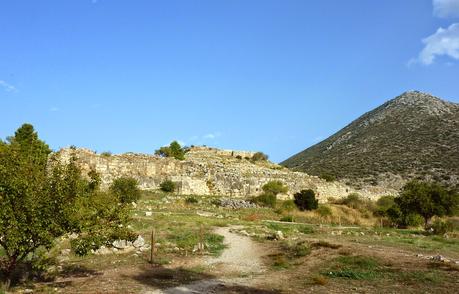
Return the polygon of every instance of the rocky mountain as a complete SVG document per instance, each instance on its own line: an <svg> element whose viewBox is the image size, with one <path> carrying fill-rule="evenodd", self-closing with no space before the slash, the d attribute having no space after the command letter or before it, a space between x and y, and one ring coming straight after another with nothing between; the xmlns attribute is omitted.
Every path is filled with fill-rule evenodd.
<svg viewBox="0 0 459 294"><path fill-rule="evenodd" d="M338 132L325 140L299 153L288 159L281 164L292 169L306 172L313 175L325 175L347 180L355 185L388 185L396 188L405 181L412 178L432 179L446 184L459 186L459 104L445 101L432 95L415 91L411 91L402 94L360 117Z"/></svg>

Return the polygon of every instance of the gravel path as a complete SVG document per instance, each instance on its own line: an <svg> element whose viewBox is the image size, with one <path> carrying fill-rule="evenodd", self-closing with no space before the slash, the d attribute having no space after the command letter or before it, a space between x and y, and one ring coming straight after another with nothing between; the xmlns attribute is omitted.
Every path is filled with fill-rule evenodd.
<svg viewBox="0 0 459 294"><path fill-rule="evenodd" d="M248 237L239 235L232 232L230 228L226 227L215 229L215 233L224 236L224 242L227 246L220 257L209 257L203 262L210 266L217 266L223 268L224 273L229 274L239 274L245 276L262 273L265 270L261 260L264 251L260 246ZM236 287L243 286L241 287L249 286L251 278L224 278L220 279L213 279L197 281L190 284L184 285L162 290L147 291L148 294L166 294L203 293L218 293L222 291L226 288Z"/></svg>

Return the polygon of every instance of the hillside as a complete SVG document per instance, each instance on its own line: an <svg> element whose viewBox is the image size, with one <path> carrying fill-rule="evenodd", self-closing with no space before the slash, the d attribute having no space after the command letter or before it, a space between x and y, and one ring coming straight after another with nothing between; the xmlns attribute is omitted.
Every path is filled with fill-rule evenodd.
<svg viewBox="0 0 459 294"><path fill-rule="evenodd" d="M350 183L379 185L383 184L395 186L408 179L418 177L425 179L431 179L458 186L459 178L459 104L448 102L434 96L416 91L411 91L402 94L360 117L338 132L325 140L297 154L280 164L293 169L315 175L331 175L341 179L348 179Z"/></svg>
<svg viewBox="0 0 459 294"><path fill-rule="evenodd" d="M263 185L272 180L280 180L290 189L286 196L290 196L303 189L313 189L321 200L325 201L328 197L344 197L353 192L357 192L370 198L375 198L393 191L372 187L365 189L356 190L339 182L327 182L319 178L299 172L294 172L275 164L268 162L253 162L243 157L254 155L251 152L224 150L206 147L193 147L186 153L185 160L181 161L171 158L163 158L153 155L129 153L117 155L109 155L99 154L87 149L76 149L68 148L62 149L57 153L61 159L67 161L72 155L76 156L78 165L86 175L93 168L100 174L102 187L108 187L114 179L125 176L133 177L138 181L140 189L147 190L157 190L164 180L172 180L177 184L178 194L185 195L217 195L233 197L248 197L257 195L261 193Z"/></svg>

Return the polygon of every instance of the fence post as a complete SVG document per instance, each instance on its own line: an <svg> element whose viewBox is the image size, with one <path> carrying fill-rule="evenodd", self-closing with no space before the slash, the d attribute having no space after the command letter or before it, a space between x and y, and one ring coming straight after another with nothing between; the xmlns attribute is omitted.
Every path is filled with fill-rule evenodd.
<svg viewBox="0 0 459 294"><path fill-rule="evenodd" d="M156 236L156 231L153 227L151 235L151 246L150 259L150 263L153 265L154 256L155 252Z"/></svg>

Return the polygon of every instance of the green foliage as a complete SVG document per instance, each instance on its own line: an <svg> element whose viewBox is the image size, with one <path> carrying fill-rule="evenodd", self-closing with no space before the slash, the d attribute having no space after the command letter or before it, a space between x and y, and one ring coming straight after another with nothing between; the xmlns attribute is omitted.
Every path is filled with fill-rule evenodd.
<svg viewBox="0 0 459 294"><path fill-rule="evenodd" d="M393 205L392 207L386 210L386 213L393 225L393 226L401 228L414 227L420 226L423 222L424 222L422 217L418 214L416 213L412 213L404 214L397 205Z"/></svg>
<svg viewBox="0 0 459 294"><path fill-rule="evenodd" d="M303 190L298 193L297 192L294 196L294 202L298 208L299 209L303 211L306 210L313 210L318 208L318 201L315 197L315 193L314 191L309 189L310 190Z"/></svg>
<svg viewBox="0 0 459 294"><path fill-rule="evenodd" d="M452 222L448 220L437 218L431 223L433 224L428 225L427 230L433 234L438 235L444 235L449 232L451 232L454 230L454 226Z"/></svg>
<svg viewBox="0 0 459 294"><path fill-rule="evenodd" d="M425 226L427 227L428 221L434 216L439 216L452 215L457 209L459 199L459 195L453 191L449 191L436 183L414 181L410 181L404 186L400 195L394 200L402 216L405 216L411 214L417 214L423 217Z"/></svg>
<svg viewBox="0 0 459 294"><path fill-rule="evenodd" d="M328 182L332 182L338 180L335 178L337 177L333 175L328 173L323 173L318 177Z"/></svg>
<svg viewBox="0 0 459 294"><path fill-rule="evenodd" d="M262 152L257 152L252 156L251 160L254 162L261 161L267 161L269 157L269 156L265 154Z"/></svg>
<svg viewBox="0 0 459 294"><path fill-rule="evenodd" d="M264 193L256 197L252 200L253 202L262 206L271 207L275 207L277 199L276 195L269 193Z"/></svg>
<svg viewBox="0 0 459 294"><path fill-rule="evenodd" d="M112 156L112 152L108 151L105 151L101 153L101 156L106 157L111 157Z"/></svg>
<svg viewBox="0 0 459 294"><path fill-rule="evenodd" d="M333 264L324 274L330 277L335 278L343 278L357 280L371 280L376 278L382 273L380 272L384 270L382 266L379 261L374 258L365 256L341 256L332 260Z"/></svg>
<svg viewBox="0 0 459 294"><path fill-rule="evenodd" d="M393 196L383 196L376 201L376 209L374 214L378 216L388 216L388 210L395 205L395 197Z"/></svg>
<svg viewBox="0 0 459 294"><path fill-rule="evenodd" d="M280 206L280 209L287 212L291 212L295 210L297 208L295 202L292 200L286 200L282 202Z"/></svg>
<svg viewBox="0 0 459 294"><path fill-rule="evenodd" d="M332 211L330 207L326 205L319 205L319 206L316 211L317 211L318 214L323 217L331 216L332 215Z"/></svg>
<svg viewBox="0 0 459 294"><path fill-rule="evenodd" d="M173 141L170 145L166 147L162 147L158 150L155 151L155 154L164 157L172 157L178 160L184 160L185 158L185 153L186 153L185 149L181 147L181 146L177 141Z"/></svg>
<svg viewBox="0 0 459 294"><path fill-rule="evenodd" d="M294 222L294 217L291 215L286 215L288 216L283 216L280 220L280 221L285 222Z"/></svg>
<svg viewBox="0 0 459 294"><path fill-rule="evenodd" d="M287 187L280 181L271 181L262 186L262 188L265 194L271 194L276 195L285 193L288 191L288 187Z"/></svg>
<svg viewBox="0 0 459 294"><path fill-rule="evenodd" d="M160 189L164 192L171 193L175 191L176 189L176 183L170 180L164 180L160 185Z"/></svg>
<svg viewBox="0 0 459 294"><path fill-rule="evenodd" d="M364 202L360 195L356 193L352 193L347 196L347 197L342 199L339 203L347 206L351 208L357 209L361 208L364 204Z"/></svg>
<svg viewBox="0 0 459 294"><path fill-rule="evenodd" d="M53 156L48 160L50 150L45 143L41 141L31 125L24 124L6 144L0 144L0 246L5 254L1 259L3 276L9 281L17 265L23 263L26 258L40 248L48 250L53 246L55 239L69 233L77 233L81 237L93 235L108 238L123 230L120 226L127 224L129 214L125 207L118 204L111 195L97 192L98 184L98 178L94 172L90 174L91 180L89 181L82 177L80 171L75 162L76 158L72 156L67 164L62 164Z"/></svg>
<svg viewBox="0 0 459 294"><path fill-rule="evenodd" d="M138 183L136 179L128 177L123 177L114 180L110 186L110 192L118 198L120 202L124 204L138 201L141 195L140 189L138 187Z"/></svg>

